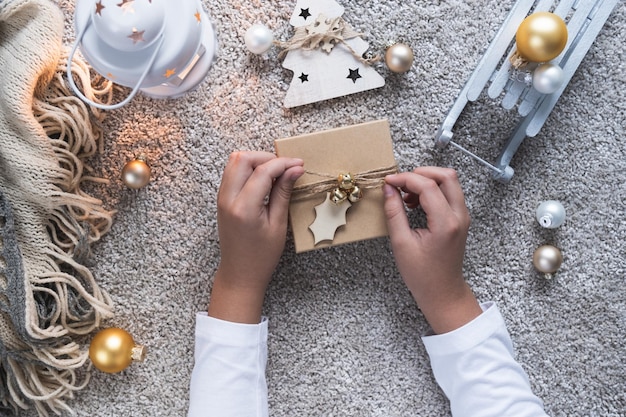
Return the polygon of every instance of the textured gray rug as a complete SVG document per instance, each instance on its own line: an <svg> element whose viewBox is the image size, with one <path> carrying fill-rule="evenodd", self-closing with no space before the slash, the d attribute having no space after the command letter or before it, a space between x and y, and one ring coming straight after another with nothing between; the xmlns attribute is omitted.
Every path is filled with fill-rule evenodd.
<svg viewBox="0 0 626 417"><path fill-rule="evenodd" d="M411 73L398 75L379 68L387 83L384 88L289 110L281 106L291 75L279 65L276 49L265 58L249 55L242 42L246 27L258 21L272 27L282 40L292 35L288 19L296 2L217 0L203 2L217 27L220 45L218 61L200 88L182 99L159 101L140 96L123 109L108 113L104 152L94 163L97 173L111 179L111 185L94 188L108 208L117 210L115 227L93 250L93 270L102 287L111 293L116 305L116 318L108 324L124 327L149 348L148 360L114 376L98 373L72 403L79 416L184 416L188 401L188 383L193 364L194 314L206 307L219 254L216 225L216 194L227 155L235 149L273 150L273 139L385 118L390 120L396 156L402 170L430 164L457 167L473 218L465 265L467 278L481 300L495 300L506 317L518 357L529 375L533 387L552 416L622 416L626 407L625 359L626 197L624 57L626 7L619 3L538 137L526 140L512 162L516 175L508 186L495 182L481 166L452 149L434 150L433 137L446 113L512 5L512 0L398 2L378 0L344 3L346 20L365 34L371 45L398 38L412 45L418 58ZM271 318L268 374L271 416L448 416L448 403L434 381L419 336L427 326L397 274L386 238L295 255L291 237L266 300L265 313ZM455 129L460 142L492 161L518 119L491 100L483 99L469 106ZM123 164L140 152L150 158L154 178L149 186L137 192L125 188L118 178ZM547 282L534 270L531 260L534 249L545 242L560 246L566 260L555 281ZM534 219L534 209L545 199L561 200L569 214L565 225L554 231L543 230ZM73 0L58 1L67 19L67 44L73 40Z"/></svg>

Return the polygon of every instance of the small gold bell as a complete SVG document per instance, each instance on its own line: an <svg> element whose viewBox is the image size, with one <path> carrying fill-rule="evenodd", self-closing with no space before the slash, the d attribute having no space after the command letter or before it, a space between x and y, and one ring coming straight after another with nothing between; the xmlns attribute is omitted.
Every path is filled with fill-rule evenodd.
<svg viewBox="0 0 626 417"><path fill-rule="evenodd" d="M332 202L336 204L340 204L344 202L348 197L347 193L341 189L339 188L335 188L332 192L330 198Z"/></svg>
<svg viewBox="0 0 626 417"><path fill-rule="evenodd" d="M350 190L355 186L355 182L352 176L352 174L348 173L343 173L339 174L338 179L339 187L343 190Z"/></svg>
<svg viewBox="0 0 626 417"><path fill-rule="evenodd" d="M353 203L355 203L359 201L363 196L363 194L361 190L358 186L354 186L352 190L350 192L348 196L348 200Z"/></svg>

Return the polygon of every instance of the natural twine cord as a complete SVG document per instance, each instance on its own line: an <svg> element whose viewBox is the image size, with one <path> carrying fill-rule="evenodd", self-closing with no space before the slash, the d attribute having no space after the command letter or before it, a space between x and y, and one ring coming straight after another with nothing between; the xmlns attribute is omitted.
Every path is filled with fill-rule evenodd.
<svg viewBox="0 0 626 417"><path fill-rule="evenodd" d="M321 193L329 192L338 186L338 174L333 175L331 174L305 170L306 174L317 176L325 179L321 181L294 187L291 200L294 201L299 201L314 197ZM397 173L399 168L395 165L379 168L352 175L357 186L362 190L378 188L383 185L385 176Z"/></svg>
<svg viewBox="0 0 626 417"><path fill-rule="evenodd" d="M345 40L363 36L363 34L356 31L340 16L335 18L327 18L321 13L310 25L297 27L293 37L286 42L274 41L274 44L284 49L277 56L282 59L289 51L300 49L307 50L314 50L320 48L329 53L336 44L341 44L359 61L364 64L369 65L380 60L380 56L375 56L367 59L357 53Z"/></svg>

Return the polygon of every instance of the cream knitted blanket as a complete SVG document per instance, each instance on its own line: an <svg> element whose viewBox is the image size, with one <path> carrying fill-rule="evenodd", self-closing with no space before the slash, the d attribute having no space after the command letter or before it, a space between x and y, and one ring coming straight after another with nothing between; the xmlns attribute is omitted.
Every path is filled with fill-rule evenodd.
<svg viewBox="0 0 626 417"><path fill-rule="evenodd" d="M84 160L97 152L101 136L98 124L101 114L88 108L67 89L64 74L67 53L62 46L63 18L57 6L46 0L0 0L0 193L0 415L35 406L40 415L72 411L65 402L88 382L86 336L113 314L111 299L99 287L85 264L90 245L111 227L111 213L103 209L100 201L85 193L81 188L84 180L103 181L92 176ZM100 101L110 101L110 85L99 92L86 87L87 96ZM87 80L89 69L78 58L75 65L77 77Z"/></svg>

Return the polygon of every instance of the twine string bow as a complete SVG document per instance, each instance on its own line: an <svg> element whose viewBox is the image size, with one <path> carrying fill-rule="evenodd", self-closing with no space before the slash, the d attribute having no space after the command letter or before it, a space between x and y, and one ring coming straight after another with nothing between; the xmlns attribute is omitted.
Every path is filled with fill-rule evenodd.
<svg viewBox="0 0 626 417"><path fill-rule="evenodd" d="M306 26L301 26L297 28L293 37L286 42L276 41L273 43L284 49L279 53L279 58L283 57L290 51L299 49L308 50L323 49L326 53L330 53L336 44L343 44L351 54L358 60L364 64L369 65L379 60L379 56L367 59L357 53L346 41L350 39L363 36L364 35L354 30L341 16L333 18L327 18L324 14L319 14L313 22Z"/></svg>
<svg viewBox="0 0 626 417"><path fill-rule="evenodd" d="M306 170L305 173L319 177L324 179L317 182L295 186L292 193L292 201L299 201L317 196L321 193L329 192L336 188L338 183L338 176L330 174ZM387 167L375 169L355 174L352 176L355 182L361 190L372 189L381 187L384 183L384 179L386 175L394 174L398 172L397 164Z"/></svg>

